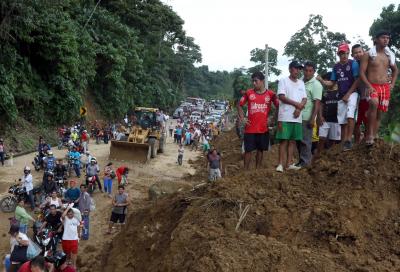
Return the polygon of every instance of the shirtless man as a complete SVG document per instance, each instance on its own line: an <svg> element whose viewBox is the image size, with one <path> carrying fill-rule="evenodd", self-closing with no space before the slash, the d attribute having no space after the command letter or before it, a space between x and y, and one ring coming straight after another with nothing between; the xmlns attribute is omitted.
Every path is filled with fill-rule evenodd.
<svg viewBox="0 0 400 272"><path fill-rule="evenodd" d="M389 50L388 46L390 38L390 33L385 31L379 31L374 38L374 47L362 56L361 63L360 76L365 84L370 97L369 104L369 109L367 114L368 118L368 122L366 140L366 145L373 145L376 136L380 125L380 121L382 116L381 112L387 112L390 98L390 91L394 88L398 73L398 69L395 62L394 54ZM391 83L388 79L388 73L389 67L391 70Z"/></svg>

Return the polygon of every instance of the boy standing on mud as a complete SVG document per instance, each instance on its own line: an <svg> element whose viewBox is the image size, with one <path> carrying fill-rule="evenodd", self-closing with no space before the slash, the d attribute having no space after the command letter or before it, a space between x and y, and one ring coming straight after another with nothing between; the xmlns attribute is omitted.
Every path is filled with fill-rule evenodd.
<svg viewBox="0 0 400 272"><path fill-rule="evenodd" d="M275 170L282 173L284 169L297 170L301 168L292 163L294 150L296 149L296 141L303 141L302 126L302 120L301 113L305 106L307 101L307 98L304 81L298 79L300 70L304 67L296 61L292 61L289 65L290 76L280 79L278 87L278 96L280 101L278 117L278 124L277 128L276 139L280 140L279 151L279 164Z"/></svg>
<svg viewBox="0 0 400 272"><path fill-rule="evenodd" d="M251 153L255 150L257 151L256 156L256 168L260 168L263 158L263 152L269 149L268 115L273 103L276 109L279 103L276 95L273 91L265 89L264 75L260 72L254 72L251 77L254 88L246 91L237 106L240 123L243 123L245 119L245 115L242 108L246 103L248 106L248 118L246 122L244 137L244 147L245 151L244 160L244 166L247 171L250 167Z"/></svg>
<svg viewBox="0 0 400 272"><path fill-rule="evenodd" d="M366 85L368 94L370 95L368 115L368 126L366 138L366 145L373 145L374 141L379 129L382 112L387 112L390 98L390 91L394 88L398 73L398 69L395 60L395 56L388 46L390 39L390 33L386 31L379 31L375 36L374 41L374 45L371 50L364 54L361 60L361 65L360 74L361 78ZM388 70L391 69L390 82L388 79Z"/></svg>

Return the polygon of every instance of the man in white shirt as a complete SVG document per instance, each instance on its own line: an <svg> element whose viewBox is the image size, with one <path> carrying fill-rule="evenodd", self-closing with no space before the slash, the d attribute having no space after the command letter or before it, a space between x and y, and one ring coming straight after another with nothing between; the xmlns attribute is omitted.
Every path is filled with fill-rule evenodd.
<svg viewBox="0 0 400 272"><path fill-rule="evenodd" d="M62 248L65 254L67 254L70 258L74 267L76 267L76 263L78 250L78 242L80 238L81 234L80 232L81 228L79 220L75 216L74 218L74 213L72 209L73 205L74 204L70 204L63 213L62 216L64 230L62 238Z"/></svg>
<svg viewBox="0 0 400 272"><path fill-rule="evenodd" d="M277 94L280 102L278 116L278 124L276 138L280 141L279 152L279 164L275 171L282 172L284 169L295 170L301 169L300 168L292 163L294 150L296 149L296 141L302 141L302 118L301 113L305 106L307 101L307 97L304 82L298 79L300 70L304 68L298 61L292 61L289 65L290 76L283 78L279 81L278 90Z"/></svg>
<svg viewBox="0 0 400 272"><path fill-rule="evenodd" d="M33 178L31 174L31 170L30 167L26 166L24 169L24 175L21 179L22 184L26 191L29 197L29 201L31 206L31 209L34 210L35 208L35 204L33 192Z"/></svg>

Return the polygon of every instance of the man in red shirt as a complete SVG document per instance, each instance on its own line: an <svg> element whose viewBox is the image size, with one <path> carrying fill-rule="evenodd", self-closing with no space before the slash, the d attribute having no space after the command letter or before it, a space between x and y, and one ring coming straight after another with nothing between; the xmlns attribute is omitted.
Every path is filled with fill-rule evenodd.
<svg viewBox="0 0 400 272"><path fill-rule="evenodd" d="M247 103L248 107L248 116L246 122L244 137L244 147L245 151L244 160L244 166L247 171L249 169L252 151L257 150L256 159L256 168L260 168L263 158L263 151L268 150L269 146L268 119L268 115L273 103L277 111L279 103L277 96L273 91L265 89L264 75L260 72L256 72L251 75L254 89L247 90L240 100L238 104L239 121L244 123L245 119L242 107Z"/></svg>

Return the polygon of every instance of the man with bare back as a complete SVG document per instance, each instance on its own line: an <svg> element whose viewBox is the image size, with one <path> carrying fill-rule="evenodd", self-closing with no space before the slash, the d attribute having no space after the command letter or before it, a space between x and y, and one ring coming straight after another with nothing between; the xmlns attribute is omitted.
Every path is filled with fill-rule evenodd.
<svg viewBox="0 0 400 272"><path fill-rule="evenodd" d="M390 98L390 91L394 88L398 73L398 69L395 62L395 56L388 46L390 38L390 33L386 31L379 31L374 38L374 46L366 53L362 56L361 63L360 76L366 85L370 98L369 102L368 119L368 123L366 137L366 145L373 145L374 141L379 129L382 112L387 112ZM391 69L391 75L387 73Z"/></svg>

